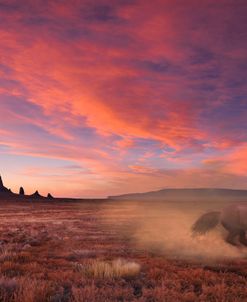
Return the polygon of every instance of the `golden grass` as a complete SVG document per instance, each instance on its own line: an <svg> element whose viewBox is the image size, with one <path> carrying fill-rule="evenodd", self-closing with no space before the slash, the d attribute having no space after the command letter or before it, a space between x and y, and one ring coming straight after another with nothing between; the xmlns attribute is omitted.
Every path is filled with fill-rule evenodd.
<svg viewBox="0 0 247 302"><path fill-rule="evenodd" d="M79 269L85 277L97 278L106 279L111 279L125 277L130 277L138 275L140 271L140 265L137 263L132 261L128 261L123 259L114 259L116 260L109 261L93 260L83 265L81 264L79 265Z"/></svg>

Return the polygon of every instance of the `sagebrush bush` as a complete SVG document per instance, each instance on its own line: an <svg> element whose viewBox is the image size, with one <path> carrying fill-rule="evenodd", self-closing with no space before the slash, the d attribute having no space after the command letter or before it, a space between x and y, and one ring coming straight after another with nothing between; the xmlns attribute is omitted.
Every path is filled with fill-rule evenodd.
<svg viewBox="0 0 247 302"><path fill-rule="evenodd" d="M0 251L0 262L8 261L13 259L16 255L16 253L12 251L11 250L9 246L3 245L5 246L1 246Z"/></svg>
<svg viewBox="0 0 247 302"><path fill-rule="evenodd" d="M3 278L3 276L0 280L0 301L4 302L5 301L12 301L14 298L15 292L16 292L18 288L18 284L16 280L15 279Z"/></svg>
<svg viewBox="0 0 247 302"><path fill-rule="evenodd" d="M23 279L19 279L19 288L17 292L15 297L15 301L28 302L42 302L49 301L51 296L54 294L54 289L51 282L41 280L26 278L21 278Z"/></svg>

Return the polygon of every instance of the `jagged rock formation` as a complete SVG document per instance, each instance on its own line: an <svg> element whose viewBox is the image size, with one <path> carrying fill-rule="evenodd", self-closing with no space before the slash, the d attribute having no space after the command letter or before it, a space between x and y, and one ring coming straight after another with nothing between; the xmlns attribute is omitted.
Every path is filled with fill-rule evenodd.
<svg viewBox="0 0 247 302"><path fill-rule="evenodd" d="M43 198L43 195L42 197L36 189L35 194L34 192L31 196L30 194L30 197L35 198Z"/></svg>
<svg viewBox="0 0 247 302"><path fill-rule="evenodd" d="M3 182L1 176L0 177L0 193L10 193L11 194L12 193L11 190L10 190L3 185Z"/></svg>
<svg viewBox="0 0 247 302"><path fill-rule="evenodd" d="M38 191L35 191L33 194L29 195L25 195L25 192L23 187L20 187L19 192L19 194L16 194L11 191L11 190L4 186L1 176L0 174L0 197L3 198L13 198L17 199L21 197L22 199L25 198L25 199L30 197L31 198L40 199L45 198L44 196L40 195ZM54 198L49 192L46 198L48 199L52 199Z"/></svg>
<svg viewBox="0 0 247 302"><path fill-rule="evenodd" d="M19 195L23 195L21 196L25 195L24 188L22 187L20 187L19 191Z"/></svg>

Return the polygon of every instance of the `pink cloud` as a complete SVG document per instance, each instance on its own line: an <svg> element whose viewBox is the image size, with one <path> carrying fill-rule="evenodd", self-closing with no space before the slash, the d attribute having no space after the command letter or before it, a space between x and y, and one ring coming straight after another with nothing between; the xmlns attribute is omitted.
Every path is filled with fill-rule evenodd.
<svg viewBox="0 0 247 302"><path fill-rule="evenodd" d="M109 181L112 191L121 183L133 178L133 183L139 188L159 186L166 180L172 186L193 184L198 169L205 169L202 183L210 184L210 179L205 176L211 159L221 162L219 158L223 151L230 155L224 158L224 167L218 167L220 173L242 176L246 173L245 163L246 121L246 88L242 79L246 79L246 41L242 37L245 32L245 8L242 4L236 5L223 0L217 2L211 1L200 3L192 0L185 4L159 0L153 1L117 2L113 1L48 3L37 1L30 3L27 10L25 1L3 4L0 14L3 21L0 28L1 45L0 50L0 114L1 120L0 143L9 147L8 154L23 154L34 157L53 158L85 164L89 170L98 175L104 185ZM186 162L188 170L183 170L183 175L193 174L187 180L185 176L177 179L169 175L161 181L157 175L171 169L184 168ZM136 185L145 173L149 175L150 186L146 177L142 185ZM74 175L76 184L80 177ZM92 185L91 179L87 186Z"/></svg>

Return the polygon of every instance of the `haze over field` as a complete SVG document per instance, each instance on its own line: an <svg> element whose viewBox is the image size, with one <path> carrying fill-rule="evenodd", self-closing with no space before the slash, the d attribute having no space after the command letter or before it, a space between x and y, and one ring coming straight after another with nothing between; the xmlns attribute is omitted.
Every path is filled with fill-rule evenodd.
<svg viewBox="0 0 247 302"><path fill-rule="evenodd" d="M21 184L25 187L27 194L33 193L33 183L37 184L41 194L52 192L57 196L80 197L101 197L132 192L143 192L165 188L192 187L212 187L246 189L247 179L247 103L246 99L247 57L247 4L245 0L194 1L149 0L117 1L102 0L96 1L55 1L3 0L0 4L0 149L1 171L8 186L17 192Z"/></svg>
<svg viewBox="0 0 247 302"><path fill-rule="evenodd" d="M174 201L170 202L147 200L137 200L113 201L102 205L101 210L101 216L103 221L107 221L110 217L115 220L110 221L119 231L119 236L124 235L129 239L134 247L158 254L166 257L166 259L184 259L192 261L196 263L205 263L209 262L218 263L223 260L247 258L247 248L237 248L229 244L224 240L227 234L226 230L222 226L218 226L214 231L208 233L204 236L192 236L191 227L197 218L203 213L214 210L220 210L228 204L233 203L233 200L223 200L219 198L203 202L187 201L183 203Z"/></svg>

